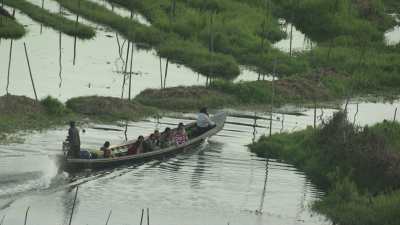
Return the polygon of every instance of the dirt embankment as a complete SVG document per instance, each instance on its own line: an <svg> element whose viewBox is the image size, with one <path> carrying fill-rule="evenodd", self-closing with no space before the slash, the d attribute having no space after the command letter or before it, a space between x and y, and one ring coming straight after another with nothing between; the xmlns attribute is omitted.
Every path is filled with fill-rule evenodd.
<svg viewBox="0 0 400 225"><path fill-rule="evenodd" d="M25 96L3 95L5 96L0 96L0 114L7 115L29 114L40 114L45 112L45 109L40 102L37 102L34 100Z"/></svg>

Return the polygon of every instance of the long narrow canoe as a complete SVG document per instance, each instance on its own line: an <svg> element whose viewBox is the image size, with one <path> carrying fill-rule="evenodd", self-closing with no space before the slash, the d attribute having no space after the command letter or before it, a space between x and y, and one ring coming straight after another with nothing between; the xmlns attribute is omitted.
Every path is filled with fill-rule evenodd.
<svg viewBox="0 0 400 225"><path fill-rule="evenodd" d="M192 137L185 143L181 145L174 145L164 148L159 149L152 151L139 154L131 155L125 155L116 157L108 158L84 159L71 158L67 157L63 157L64 168L68 170L87 168L100 168L112 166L117 166L126 163L130 162L145 161L158 158L163 158L168 156L175 155L181 152L188 151L195 146L200 144L206 139L214 135L220 131L223 127L226 120L226 113L222 112L216 114L210 118L216 125L215 127L202 134ZM117 152L126 152L130 145L136 141L134 140L119 145L111 147L111 150ZM191 127L195 126L195 123L191 123L186 125L186 127Z"/></svg>

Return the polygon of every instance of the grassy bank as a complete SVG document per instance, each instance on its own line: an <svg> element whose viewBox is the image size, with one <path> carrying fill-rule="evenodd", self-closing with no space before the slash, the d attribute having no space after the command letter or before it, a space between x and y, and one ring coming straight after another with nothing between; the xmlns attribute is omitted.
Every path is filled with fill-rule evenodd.
<svg viewBox="0 0 400 225"><path fill-rule="evenodd" d="M138 120L145 117L154 115L158 112L153 108L147 107L137 103L115 98L93 96L70 99L65 105L50 96L37 102L32 99L22 96L5 95L0 97L0 142L6 142L10 134L13 134L19 131L48 129L57 126L66 125L69 121L74 120L79 121L83 119L93 121L109 122L123 120Z"/></svg>
<svg viewBox="0 0 400 225"><path fill-rule="evenodd" d="M349 225L390 225L399 224L400 220L397 207L400 203L400 195L398 191L400 187L400 124L386 121L371 127L360 128L347 121L344 113L336 113L332 119L316 130L309 128L303 131L273 135L271 138L263 137L256 143L250 146L250 150L263 157L276 158L295 165L302 170L317 184L327 190L327 195L314 205L315 209L325 214L336 224Z"/></svg>
<svg viewBox="0 0 400 225"><path fill-rule="evenodd" d="M112 28L123 35L130 40L143 45L140 46L146 46L155 48L162 57L167 57L170 61L184 65L199 73L205 75L209 74L210 68L213 72L214 76L227 79L232 79L240 73L238 65L234 58L228 55L219 53L209 54L208 49L195 40L186 40L181 38L172 32L168 32L158 29L153 26L147 26L125 17L120 16L98 4L87 0L80 0L80 7L78 7L79 0L56 0L64 7L75 13L79 14L88 19Z"/></svg>
<svg viewBox="0 0 400 225"><path fill-rule="evenodd" d="M81 39L89 39L95 37L95 30L91 27L68 19L58 14L52 13L47 10L33 4L25 0L4 0L4 3L9 6L20 10L26 14L34 20L46 26L51 27L64 33L71 36L75 36Z"/></svg>
<svg viewBox="0 0 400 225"><path fill-rule="evenodd" d="M19 23L16 21L7 17L0 15L0 38L11 39L18 39L24 36L26 32L25 28Z"/></svg>

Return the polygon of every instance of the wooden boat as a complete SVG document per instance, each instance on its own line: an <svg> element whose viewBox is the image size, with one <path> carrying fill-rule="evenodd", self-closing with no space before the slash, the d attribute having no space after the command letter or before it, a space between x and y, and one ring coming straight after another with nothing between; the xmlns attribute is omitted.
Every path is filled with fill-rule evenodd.
<svg viewBox="0 0 400 225"><path fill-rule="evenodd" d="M216 114L210 118L216 125L215 127L209 130L204 133L190 137L189 135L189 140L185 143L181 145L174 145L164 148L162 148L148 152L138 154L130 155L126 155L128 148L137 140L132 140L115 146L109 147L115 155L121 155L110 158L101 158L81 159L67 157L65 153L63 159L63 163L64 169L69 170L87 168L93 168L91 169L113 166L117 166L125 163L151 160L152 159L168 157L178 154L178 153L187 151L200 144L206 139L214 135L219 132L223 128L226 118L226 113L221 112ZM185 125L186 129L190 129L195 127L195 122ZM63 147L64 152L68 151L68 148Z"/></svg>

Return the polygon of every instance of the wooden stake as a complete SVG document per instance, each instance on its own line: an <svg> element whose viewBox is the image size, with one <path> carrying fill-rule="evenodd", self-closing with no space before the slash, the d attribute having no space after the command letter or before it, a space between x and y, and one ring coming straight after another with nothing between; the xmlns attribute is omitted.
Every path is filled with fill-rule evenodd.
<svg viewBox="0 0 400 225"><path fill-rule="evenodd" d="M262 214L264 202L265 201L266 189L268 179L269 169L269 158L266 158L266 164L265 173L265 177L263 189L260 203L258 211L259 214Z"/></svg>
<svg viewBox="0 0 400 225"><path fill-rule="evenodd" d="M107 220L105 225L108 225L108 223L110 219L112 212L112 210L109 211L111 212L109 212Z"/></svg>
<svg viewBox="0 0 400 225"><path fill-rule="evenodd" d="M74 211L77 197L78 193L79 186L77 186L76 189L75 195L72 208L69 221L69 225L71 225Z"/></svg>
<svg viewBox="0 0 400 225"><path fill-rule="evenodd" d="M43 26L42 22L40 25L40 34L42 34ZM43 10L44 8L44 0L42 0L41 7Z"/></svg>
<svg viewBox="0 0 400 225"><path fill-rule="evenodd" d="M140 223L140 225L142 225L143 221L144 211L144 209L142 209Z"/></svg>
<svg viewBox="0 0 400 225"><path fill-rule="evenodd" d="M289 55L292 56L293 52L292 54L292 49L293 43L292 45L293 39L293 25L291 22L290 37L290 44Z"/></svg>
<svg viewBox="0 0 400 225"><path fill-rule="evenodd" d="M130 66L129 81L129 94L128 99L131 100L131 93L132 81L132 77L133 61L133 44L132 42L131 57ZM133 17L133 13L131 10L131 20Z"/></svg>
<svg viewBox="0 0 400 225"><path fill-rule="evenodd" d="M76 51L77 37L75 33L74 40L74 50L73 61L73 65L75 65L76 59ZM75 30L77 30L77 28L79 20L79 13L77 13L76 17L75 26ZM78 9L80 9L81 1L79 0L78 3Z"/></svg>
<svg viewBox="0 0 400 225"><path fill-rule="evenodd" d="M24 223L24 225L28 224L27 223L28 213L30 209L30 206L29 206L26 211Z"/></svg>
<svg viewBox="0 0 400 225"><path fill-rule="evenodd" d="M59 76L60 80L59 87L60 89L62 85L62 34L60 30L59 35ZM62 7L60 3L59 14L62 15Z"/></svg>
<svg viewBox="0 0 400 225"><path fill-rule="evenodd" d="M166 87L166 83L168 71L169 59L167 58L165 70L164 77L164 90Z"/></svg>
<svg viewBox="0 0 400 225"><path fill-rule="evenodd" d="M274 86L275 76L277 60L275 59L273 71L272 77L273 75L273 79L271 83L272 93L271 99L270 116L270 121L269 132L269 136L272 136L272 128L273 112L273 108L275 93Z"/></svg>
<svg viewBox="0 0 400 225"><path fill-rule="evenodd" d="M26 44L24 41L24 47L27 63L29 71L31 81L34 92L35 98L37 102L38 100L37 94L36 90L32 74L30 64L28 55L27 50Z"/></svg>
<svg viewBox="0 0 400 225"><path fill-rule="evenodd" d="M316 128L317 118L317 103L315 95L314 98L314 127L313 125L314 129Z"/></svg>
<svg viewBox="0 0 400 225"><path fill-rule="evenodd" d="M150 219L149 208L147 208L147 225L151 224L150 223Z"/></svg>
<svg viewBox="0 0 400 225"><path fill-rule="evenodd" d="M161 89L163 88L163 79L162 64L162 60L160 55L159 57L160 71L160 75Z"/></svg>
<svg viewBox="0 0 400 225"><path fill-rule="evenodd" d="M1 220L0 223L0 225L3 225L3 223L5 219L5 215L4 215Z"/></svg>
<svg viewBox="0 0 400 225"><path fill-rule="evenodd" d="M8 70L7 77L7 82L6 91L7 95L9 94L8 87L9 89L10 77L10 72L12 57L12 56L13 40L11 39L10 47L9 56Z"/></svg>
<svg viewBox="0 0 400 225"><path fill-rule="evenodd" d="M397 109L399 108L396 107L394 115L393 122L397 121L396 120L397 114Z"/></svg>
<svg viewBox="0 0 400 225"><path fill-rule="evenodd" d="M128 64L129 57L130 47L130 41L128 41L128 44L126 57L125 62L125 66L123 74L123 81L122 88L121 99L123 99L125 86L126 81L126 77Z"/></svg>

